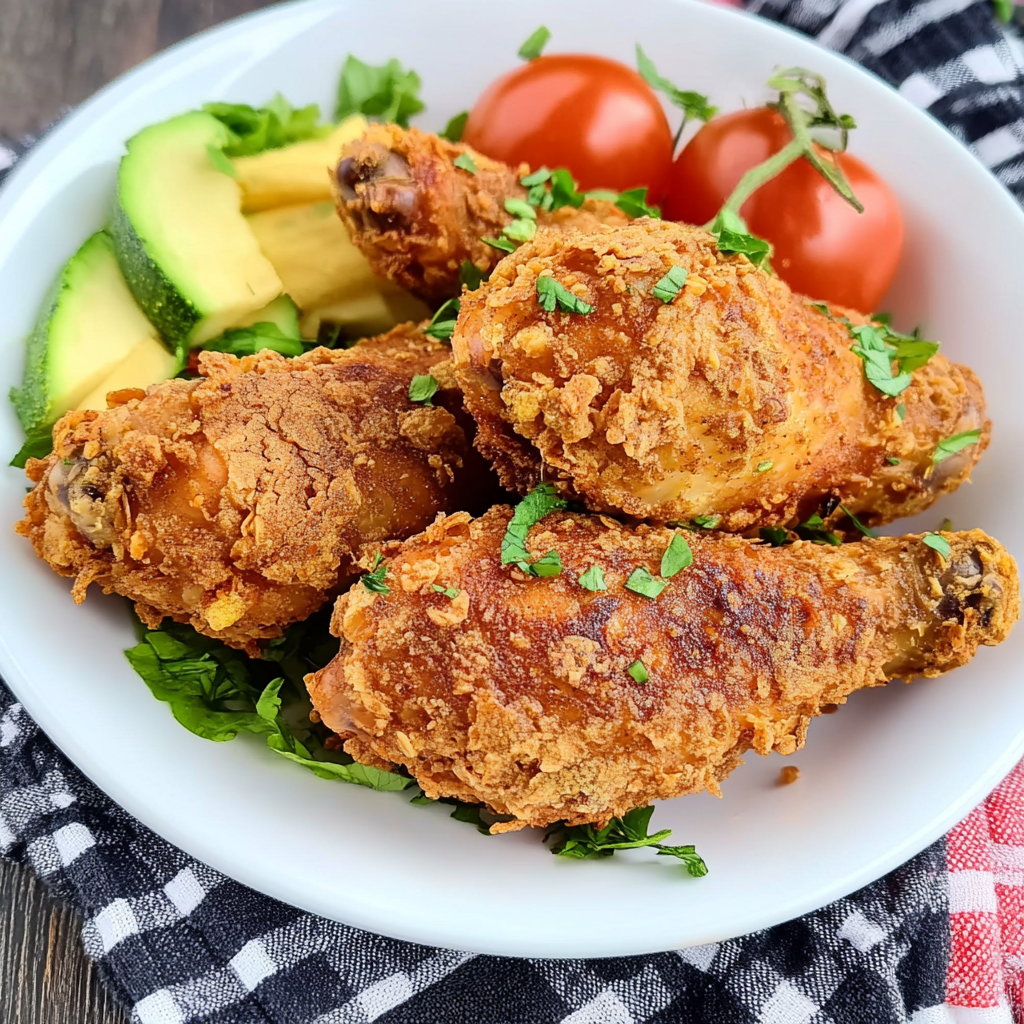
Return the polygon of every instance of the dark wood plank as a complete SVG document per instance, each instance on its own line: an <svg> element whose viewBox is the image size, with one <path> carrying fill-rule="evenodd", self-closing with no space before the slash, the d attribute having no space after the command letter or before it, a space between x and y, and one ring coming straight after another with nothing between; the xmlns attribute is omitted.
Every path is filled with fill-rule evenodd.
<svg viewBox="0 0 1024 1024"><path fill-rule="evenodd" d="M15 137L35 132L124 71L164 48L203 29L268 4L259 0L0 0L0 136Z"/></svg>
<svg viewBox="0 0 1024 1024"><path fill-rule="evenodd" d="M262 0L165 0L160 6L158 29L158 47L162 49L188 36L229 19L269 5Z"/></svg>
<svg viewBox="0 0 1024 1024"><path fill-rule="evenodd" d="M0 1024L126 1024L127 1018L100 983L96 969L83 955L80 940L81 920L67 906L52 898L29 871L6 861L0 861Z"/></svg>

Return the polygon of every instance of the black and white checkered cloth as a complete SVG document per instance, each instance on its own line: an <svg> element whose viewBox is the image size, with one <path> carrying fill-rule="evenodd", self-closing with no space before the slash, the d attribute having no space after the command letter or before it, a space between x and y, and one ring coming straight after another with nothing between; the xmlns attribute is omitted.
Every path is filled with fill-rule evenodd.
<svg viewBox="0 0 1024 1024"><path fill-rule="evenodd" d="M0 683L0 854L30 865L49 886L84 914L83 944L136 1024L363 1024L862 1024L926 1024L941 1020L950 943L944 842L939 842L896 871L852 896L798 920L731 941L656 955L602 960L526 960L474 955L399 942L311 916L247 889L168 845L111 802L66 761ZM1020 198L1024 199L1024 55L1019 40L995 23L990 3L973 0L754 0L752 8L853 56L946 123ZM23 148L0 141L0 178Z"/></svg>

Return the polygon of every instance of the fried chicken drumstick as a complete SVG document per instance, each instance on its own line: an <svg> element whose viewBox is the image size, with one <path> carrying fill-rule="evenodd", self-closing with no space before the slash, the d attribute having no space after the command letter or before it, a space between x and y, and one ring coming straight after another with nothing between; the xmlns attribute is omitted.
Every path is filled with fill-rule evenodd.
<svg viewBox="0 0 1024 1024"><path fill-rule="evenodd" d="M464 145L450 143L437 136L391 124L377 124L345 147L331 177L336 206L354 241L376 272L435 305L460 293L460 267L467 260L486 274L497 264L502 252L481 240L496 236L515 218L505 208L506 199L525 200L528 192L519 181L529 170L524 164L517 169L484 156ZM579 209L567 206L549 213L537 212L539 224L591 228L602 223L623 224L629 219L607 200L587 199ZM469 155L477 169L473 174L455 164L456 158Z"/></svg>
<svg viewBox="0 0 1024 1024"><path fill-rule="evenodd" d="M968 662L980 644L995 645L1006 637L1019 612L1017 567L1003 547L980 531L944 534L952 553L947 561L916 537L868 540L835 548L805 542L778 549L737 538L689 538L694 562L672 577L656 600L623 589L637 566L656 574L674 531L646 526L631 528L591 514L552 513L532 529L527 545L534 557L555 548L565 568L557 577L539 580L500 563L501 544L512 510L499 506L475 521L463 513L440 518L421 535L387 549L389 596L355 587L337 601L332 628L343 640L336 660L306 681L317 712L358 761L404 764L429 797L452 796L515 818L497 830L557 822L599 824L653 800L717 789L746 751L791 753L802 745L810 719L854 691L899 677L932 676ZM594 564L603 569L606 591L591 592L578 581ZM434 587L458 589L454 599Z"/></svg>
<svg viewBox="0 0 1024 1024"><path fill-rule="evenodd" d="M488 506L495 498L493 476L469 445L470 422L455 388L440 392L431 407L412 403L407 395L413 375L429 373L448 353L409 325L345 351L318 349L290 360L268 351L241 359L212 351L200 355L201 379L166 381L139 392L114 393L115 405L104 412L71 412L56 424L54 452L45 460L32 460L26 471L36 486L26 499L27 515L17 528L57 573L75 578L73 597L82 602L90 582L134 600L140 617L154 629L165 615L255 654L259 639L279 636L286 625L311 615L356 572L352 554L361 543L409 536L425 527L439 511Z"/></svg>
<svg viewBox="0 0 1024 1024"><path fill-rule="evenodd" d="M722 254L711 235L699 228L647 218L586 233L543 230L500 262L487 283L465 295L452 343L458 377L478 429L475 445L494 463L505 487L525 494L541 479L552 481L565 494L582 498L588 508L666 522L719 514L723 531L803 521L828 497L875 525L920 512L964 481L989 440L982 387L972 372L937 355L913 373L911 385L896 398L887 396L866 379L864 361L852 352L850 331L742 256ZM542 307L538 290L545 278L591 308L577 313ZM970 430L981 430L980 442L937 464L932 457L940 440ZM686 281L674 299L655 287L671 271Z"/></svg>

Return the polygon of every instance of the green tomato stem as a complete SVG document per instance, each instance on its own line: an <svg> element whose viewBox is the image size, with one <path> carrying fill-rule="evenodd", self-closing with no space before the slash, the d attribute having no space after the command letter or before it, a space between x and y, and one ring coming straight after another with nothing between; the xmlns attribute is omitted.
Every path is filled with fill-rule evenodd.
<svg viewBox="0 0 1024 1024"><path fill-rule="evenodd" d="M687 115L684 113L680 126L673 140L672 149L673 153L675 153L682 135L687 123L688 119Z"/></svg>
<svg viewBox="0 0 1024 1024"><path fill-rule="evenodd" d="M722 208L738 215L741 207L754 191L782 172L788 166L804 155L804 145L799 139L794 138L782 149L767 160L748 171L742 177Z"/></svg>

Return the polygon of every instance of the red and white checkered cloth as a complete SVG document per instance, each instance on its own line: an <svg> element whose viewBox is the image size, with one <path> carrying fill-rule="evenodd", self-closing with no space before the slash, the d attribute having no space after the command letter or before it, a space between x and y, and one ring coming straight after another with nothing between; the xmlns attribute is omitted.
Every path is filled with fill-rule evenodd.
<svg viewBox="0 0 1024 1024"><path fill-rule="evenodd" d="M947 863L949 875L950 955L946 987L946 1005L955 1024L1024 1024L1024 762L1020 763L996 790L947 836Z"/></svg>

